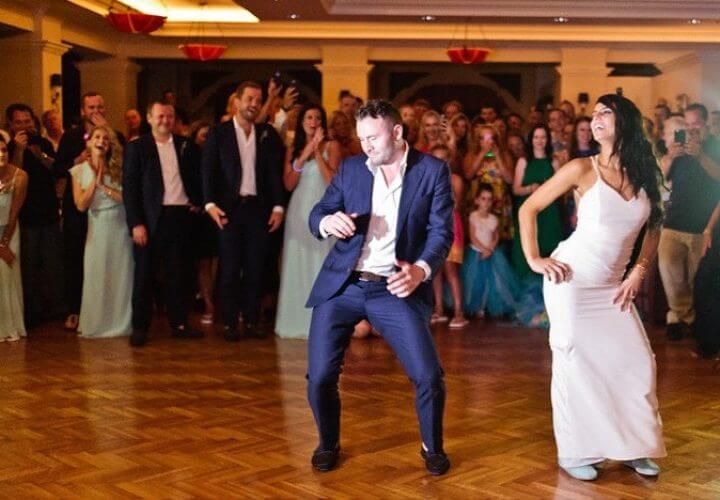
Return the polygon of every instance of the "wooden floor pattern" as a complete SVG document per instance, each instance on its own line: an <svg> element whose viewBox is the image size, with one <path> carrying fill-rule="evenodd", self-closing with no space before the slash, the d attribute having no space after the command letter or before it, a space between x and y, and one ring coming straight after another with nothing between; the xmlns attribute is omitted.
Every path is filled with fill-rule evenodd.
<svg viewBox="0 0 720 500"><path fill-rule="evenodd" d="M555 463L549 400L550 358L546 333L475 320L466 331L436 330L436 339L447 376L446 447L454 466L446 477L428 477L418 456L419 442L411 385L381 339L352 341L341 383L343 402L343 457L340 469L323 474L312 471L309 460L317 435L305 396L305 341L269 339L228 344L214 332L201 341L174 340L164 330L154 334L146 348L131 350L126 339L82 340L54 326L31 334L28 340L0 345L0 498L449 498L566 499L597 498L720 499L720 372L713 361L697 360L690 356L690 342L666 343L660 330L650 331L659 366L659 394L669 456L659 461L663 471L658 480L645 479L617 464L608 464L594 484L576 481L559 472Z"/></svg>

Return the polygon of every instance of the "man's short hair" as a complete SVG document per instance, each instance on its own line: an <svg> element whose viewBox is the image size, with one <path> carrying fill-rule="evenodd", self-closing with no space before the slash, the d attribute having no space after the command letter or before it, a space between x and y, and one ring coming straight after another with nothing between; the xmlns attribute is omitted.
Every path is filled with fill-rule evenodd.
<svg viewBox="0 0 720 500"><path fill-rule="evenodd" d="M397 109L395 109L389 101L381 99L373 99L368 101L366 105L358 109L355 115L356 120L359 121L366 118L381 118L389 120L393 126L397 125L402 123L400 114Z"/></svg>
<svg viewBox="0 0 720 500"><path fill-rule="evenodd" d="M34 113L32 109L29 105L22 103L13 103L7 107L5 111L6 119L8 123L12 121L15 112L25 112L30 113L33 118L35 117Z"/></svg>
<svg viewBox="0 0 720 500"><path fill-rule="evenodd" d="M689 105L688 105L685 111L699 111L704 122L705 120L705 123L708 119L708 111L706 107L702 104L700 103L693 103Z"/></svg>
<svg viewBox="0 0 720 500"><path fill-rule="evenodd" d="M81 108L84 107L86 99L93 97L102 97L102 96L99 92L95 91L91 91L84 93L81 97Z"/></svg>
<svg viewBox="0 0 720 500"><path fill-rule="evenodd" d="M338 101L340 101L346 97L353 97L352 93L348 90L347 89L343 89L339 91Z"/></svg>
<svg viewBox="0 0 720 500"><path fill-rule="evenodd" d="M173 105L163 100L152 100L148 105L146 111L147 115L151 115L153 109L156 105L167 106L172 107L174 112L176 110L175 109Z"/></svg>
<svg viewBox="0 0 720 500"><path fill-rule="evenodd" d="M262 87L258 82L248 80L241 83L237 88L235 92L237 98L240 99L243 94L245 89L250 88L259 89L262 93Z"/></svg>

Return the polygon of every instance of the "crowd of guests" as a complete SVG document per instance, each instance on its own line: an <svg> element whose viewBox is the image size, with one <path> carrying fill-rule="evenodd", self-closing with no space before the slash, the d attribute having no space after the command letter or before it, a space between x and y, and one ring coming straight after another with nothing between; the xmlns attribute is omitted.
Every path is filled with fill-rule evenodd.
<svg viewBox="0 0 720 500"><path fill-rule="evenodd" d="M355 133L354 114L363 101L345 90L339 95L338 108L328 116L322 106L302 101L297 89L272 78L265 88L254 82L244 82L228 97L226 113L217 124L210 120L189 121L170 90L149 105L144 115L134 108L125 112L125 132L114 131L107 123L103 96L95 92L82 96L79 123L65 131L57 111L46 111L39 119L29 106L15 103L6 108L7 127L0 138L0 339L15 340L25 335L25 329L62 316L65 328L89 338L128 335L133 346L146 344L153 311L163 308L174 338L200 338L203 334L188 323L194 305L201 309L200 324L221 324L228 342L265 334L274 315L273 329L280 337L306 338L311 320L305 297L323 263L333 241L314 239L307 227L308 214L346 158L363 151ZM470 317L488 315L530 326L544 326L547 321L542 300L542 278L531 271L520 247L516 212L521 203L570 159L598 154L589 117L581 115L567 100L552 108L533 107L526 117L487 105L474 118L465 114L461 102L451 100L436 110L423 98L400 107L407 144L449 163L454 197L454 241L445 265L434 279L435 310L430 320L460 330ZM646 121L646 131L654 140L666 183L666 214L659 251L659 269L668 302L667 333L671 341L696 333L701 356L715 356L720 350L719 336L710 334L717 322L720 264L717 224L720 214L720 115L697 103L675 113L662 101ZM538 241L542 256L549 256L574 229L578 200L572 191L538 216ZM357 337L373 333L372 326L365 323L356 326Z"/></svg>

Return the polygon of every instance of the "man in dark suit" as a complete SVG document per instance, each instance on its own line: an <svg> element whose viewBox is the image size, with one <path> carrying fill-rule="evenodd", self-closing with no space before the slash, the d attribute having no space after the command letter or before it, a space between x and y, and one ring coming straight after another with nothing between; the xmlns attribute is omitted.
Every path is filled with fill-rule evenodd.
<svg viewBox="0 0 720 500"><path fill-rule="evenodd" d="M203 187L206 211L220 229L219 262L220 269L219 286L226 341L238 341L244 336L264 336L257 328L260 313L261 283L268 243L268 234L279 229L283 219L283 202L282 169L284 150L281 138L270 124L254 124L262 105L262 89L258 83L244 81L235 92L235 114L233 119L214 127L209 131L203 151ZM246 331L238 331L238 314L242 310ZM238 294L238 280L242 272L242 285Z"/></svg>
<svg viewBox="0 0 720 500"><path fill-rule="evenodd" d="M94 126L107 125L105 114L106 110L103 96L96 92L86 92L81 99L81 124L67 131L61 138L53 166L56 176L67 179L62 201L65 292L67 315L65 322L66 329L75 330L78 325L83 282L84 252L87 230L87 212L80 212L74 202L69 170L74 166L89 159L87 144L88 134ZM122 133L116 132L120 144L124 146L124 139Z"/></svg>
<svg viewBox="0 0 720 500"><path fill-rule="evenodd" d="M347 158L333 179L324 196L311 212L309 219L310 230L318 239L334 235L338 240L323 264L306 305L313 309L308 348L308 397L320 433L320 443L313 455L312 465L320 471L331 470L336 464L339 452L340 401L337 385L345 350L356 323L365 318L377 329L395 352L416 389L416 406L422 440L421 455L429 472L436 475L444 474L451 465L443 450L442 423L445 395L443 373L429 329L429 319L432 309L432 276L444 262L452 242L452 215L453 203L448 165L409 147L402 137L403 126L399 113L386 101L372 100L356 114L358 136L365 154Z"/></svg>
<svg viewBox="0 0 720 500"><path fill-rule="evenodd" d="M163 263L167 312L173 338L200 338L203 334L186 326L189 308L190 282L192 277L191 246L193 219L191 212L201 210L201 182L199 172L200 155L196 146L186 138L172 134L174 123L174 110L172 105L156 102L148 106L147 118L153 131L127 144L124 160L123 192L128 224L134 244L135 271L132 302L133 312L132 316L133 330L130 342L134 347L146 344L152 309L151 285L159 262Z"/></svg>

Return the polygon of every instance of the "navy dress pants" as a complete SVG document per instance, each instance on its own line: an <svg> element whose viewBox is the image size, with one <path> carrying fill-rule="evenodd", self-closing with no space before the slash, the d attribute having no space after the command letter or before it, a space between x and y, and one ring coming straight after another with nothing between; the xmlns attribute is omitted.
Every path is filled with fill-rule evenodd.
<svg viewBox="0 0 720 500"><path fill-rule="evenodd" d="M337 385L345 353L355 326L361 319L368 319L393 349L405 371L414 385L416 394L415 403L422 440L430 453L443 452L442 433L442 423L445 399L443 373L429 328L430 306L414 296L403 299L394 296L387 291L385 281L371 282L351 279L340 292L313 310L308 345L308 398L320 435L320 450L332 450L339 441L340 425L340 399Z"/></svg>

